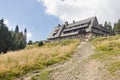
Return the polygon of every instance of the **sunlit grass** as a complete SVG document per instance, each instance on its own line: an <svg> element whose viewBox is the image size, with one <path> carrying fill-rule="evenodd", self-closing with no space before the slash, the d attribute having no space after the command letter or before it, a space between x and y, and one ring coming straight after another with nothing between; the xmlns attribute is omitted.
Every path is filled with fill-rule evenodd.
<svg viewBox="0 0 120 80"><path fill-rule="evenodd" d="M49 71L45 71L31 78L31 80L49 80Z"/></svg>
<svg viewBox="0 0 120 80"><path fill-rule="evenodd" d="M116 62L114 62L109 65L108 69L109 71L114 72L118 70L120 70L120 61Z"/></svg>
<svg viewBox="0 0 120 80"><path fill-rule="evenodd" d="M120 70L120 58L119 60L120 56L120 35L116 35L118 36L114 36L106 37L96 38L90 41L96 46L96 53L90 57L93 59L96 59L102 61L105 65L106 69L112 73L116 73L115 72Z"/></svg>
<svg viewBox="0 0 120 80"><path fill-rule="evenodd" d="M68 59L75 49L78 44L79 44L79 40L64 40L62 41L54 42L50 43L46 43L46 44L40 47L28 48L27 48L24 50L16 51L14 52L10 52L6 54L1 54L0 57L0 80L12 80L17 77L21 76L29 72L37 69L41 69L45 67L65 60Z"/></svg>

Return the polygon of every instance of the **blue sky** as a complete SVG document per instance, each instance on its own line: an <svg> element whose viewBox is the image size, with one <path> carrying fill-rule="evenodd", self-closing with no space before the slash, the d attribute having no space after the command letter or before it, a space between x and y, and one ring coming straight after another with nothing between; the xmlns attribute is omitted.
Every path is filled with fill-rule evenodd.
<svg viewBox="0 0 120 80"><path fill-rule="evenodd" d="M18 23L20 30L24 30L24 28L27 28L28 32L28 34L30 33L33 35L28 39L34 40L32 41L37 41L46 39L48 35L51 31L54 26L60 22L60 21L57 17L48 15L44 13L45 6L44 8L41 4L42 3L38 3L37 0L0 0L0 18L2 18L2 17L6 20L8 21L8 25L9 29L13 29L13 31L15 27Z"/></svg>
<svg viewBox="0 0 120 80"><path fill-rule="evenodd" d="M8 26L10 30L13 29L13 31L15 27L18 23L20 29L23 30L25 29L23 28L27 28L27 29L29 36L28 40L38 41L41 40L45 40L51 31L52 31L53 27L60 23L64 23L66 21L71 22L74 20L76 21L81 20L86 18L95 16L97 17L100 24L104 24L105 21L111 21L113 25L120 17L120 4L119 6L120 0L0 0L0 18L4 17L3 18L5 19L5 22Z"/></svg>

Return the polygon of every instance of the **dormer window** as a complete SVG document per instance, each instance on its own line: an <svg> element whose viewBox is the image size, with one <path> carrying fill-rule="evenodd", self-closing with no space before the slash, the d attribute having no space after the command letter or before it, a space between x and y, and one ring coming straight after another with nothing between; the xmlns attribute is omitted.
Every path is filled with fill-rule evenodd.
<svg viewBox="0 0 120 80"><path fill-rule="evenodd" d="M53 33L53 37L54 36L58 33Z"/></svg>
<svg viewBox="0 0 120 80"><path fill-rule="evenodd" d="M58 29L56 30L54 31L57 32L60 30Z"/></svg>
<svg viewBox="0 0 120 80"><path fill-rule="evenodd" d="M54 36L58 33L59 29L56 29L54 33L53 32L53 36Z"/></svg>

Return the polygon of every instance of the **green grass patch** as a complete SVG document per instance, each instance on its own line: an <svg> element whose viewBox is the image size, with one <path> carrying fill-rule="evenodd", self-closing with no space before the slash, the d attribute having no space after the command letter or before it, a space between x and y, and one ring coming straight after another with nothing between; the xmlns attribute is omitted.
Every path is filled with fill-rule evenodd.
<svg viewBox="0 0 120 80"><path fill-rule="evenodd" d="M49 80L49 71L45 71L31 78L31 80Z"/></svg>
<svg viewBox="0 0 120 80"><path fill-rule="evenodd" d="M95 55L94 53L91 57L90 55L90 59L96 59L101 61L105 64L105 68L112 73L113 73L118 70L120 70L120 60L118 59L117 59L120 55L120 35L116 35L118 36L103 37L102 37L91 39L91 43L93 43L96 48L96 50Z"/></svg>
<svg viewBox="0 0 120 80"><path fill-rule="evenodd" d="M111 64L107 66L107 68L110 72L114 73L115 71L120 70L120 61L112 63Z"/></svg>
<svg viewBox="0 0 120 80"><path fill-rule="evenodd" d="M91 59L97 59L103 61L107 60L111 60L112 57L116 56L120 56L120 50L118 49L108 51L108 48L105 52L105 50L103 51L99 51L97 50L95 54L91 55Z"/></svg>

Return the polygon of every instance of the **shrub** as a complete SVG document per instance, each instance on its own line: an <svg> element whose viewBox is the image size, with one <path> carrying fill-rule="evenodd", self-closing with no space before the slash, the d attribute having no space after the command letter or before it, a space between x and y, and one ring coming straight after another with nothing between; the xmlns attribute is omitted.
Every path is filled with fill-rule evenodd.
<svg viewBox="0 0 120 80"><path fill-rule="evenodd" d="M43 41L39 41L38 44L38 46L40 46L44 45Z"/></svg>
<svg viewBox="0 0 120 80"><path fill-rule="evenodd" d="M33 44L32 40L29 40L28 45L32 45Z"/></svg>

